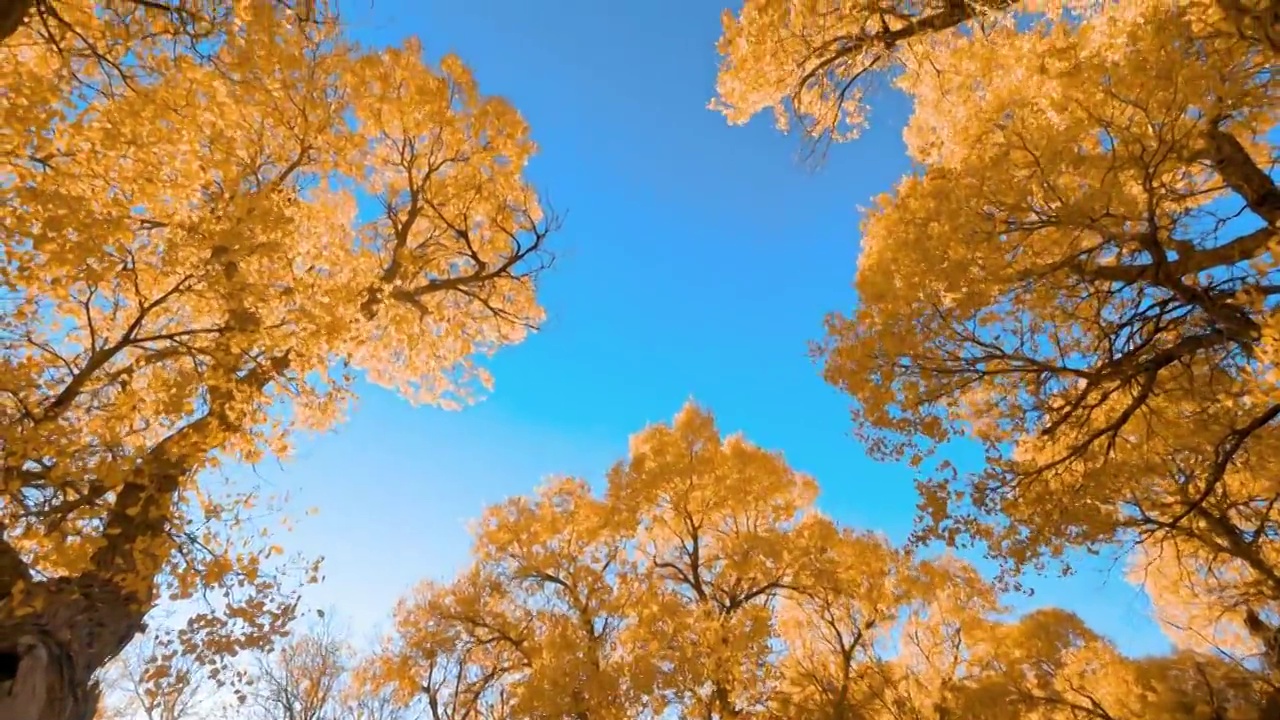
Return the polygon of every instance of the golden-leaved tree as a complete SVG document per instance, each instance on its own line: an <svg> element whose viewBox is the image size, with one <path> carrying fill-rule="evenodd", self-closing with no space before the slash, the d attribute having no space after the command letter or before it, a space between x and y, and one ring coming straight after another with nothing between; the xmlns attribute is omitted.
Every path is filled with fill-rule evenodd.
<svg viewBox="0 0 1280 720"><path fill-rule="evenodd" d="M1280 191L1275 179L1278 90L1275 75L1280 4L1273 2L1097 2L1031 3L950 1L817 4L749 0L740 16L726 22L720 90L733 120L772 106L815 132L841 132L863 120L866 77L890 78L915 104L905 135L915 169L869 210L862 228L857 310L830 318L824 352L826 378L853 396L853 423L873 455L917 463L924 471L919 539L982 544L1011 569L1039 568L1080 548L1133 547L1134 571L1182 643L1213 645L1278 671L1275 626L1280 619L1280 487L1273 470L1280 457L1279 312ZM987 449L985 467L970 473L927 461L937 449L965 437Z"/></svg>
<svg viewBox="0 0 1280 720"><path fill-rule="evenodd" d="M256 653L254 668L241 678L225 709L229 717L262 720L405 720L419 716L412 705L406 707L397 703L389 687L365 688L358 674L366 666L353 643L337 628L331 615L310 627L300 628L287 641L270 651L263 649Z"/></svg>
<svg viewBox="0 0 1280 720"><path fill-rule="evenodd" d="M723 58L712 106L737 125L764 111L770 111L781 129L796 127L820 137L837 140L855 138L867 123L868 93L876 83L903 67L927 62L933 41L958 31L983 33L986 29L1016 20L1048 16L1057 19L1087 16L1128 6L1157 4L1147 0L1131 3L1108 0L856 0L829 4L791 0L746 0L738 14L725 10L719 50ZM1200 37L1220 41L1239 40L1274 58L1280 51L1280 3L1275 0L1185 0L1164 4L1168 10L1194 20Z"/></svg>
<svg viewBox="0 0 1280 720"><path fill-rule="evenodd" d="M544 240L555 225L522 175L534 147L525 123L510 103L480 93L468 69L453 55L429 67L416 41L376 51L356 47L329 10L313 3L305 19L281 4L246 0L214 4L220 12L179 18L143 3L39 2L58 22L28 21L0 43L0 304L0 658L21 659L0 716L12 720L81 720L92 712L91 675L133 638L155 601L223 594L217 617L199 613L183 630L183 644L214 656L276 637L296 605L270 559L280 551L236 529L248 514L244 497L220 495L200 480L224 465L286 455L292 433L326 429L340 418L358 375L421 402L455 405L469 400L490 381L477 359L523 338L542 318L533 281L548 261Z"/></svg>
<svg viewBox="0 0 1280 720"><path fill-rule="evenodd" d="M993 587L966 564L948 556L924 560L874 534L840 527L813 508L817 488L811 479L790 469L781 456L752 445L740 436L722 437L709 413L689 404L668 424L651 426L632 439L629 457L610 470L602 496L579 479L553 479L532 496L512 498L489 509L477 526L473 564L450 582L421 585L397 610L395 631L365 671L366 688L392 687L402 702L417 700L433 720L639 720L650 718L817 720L940 720L963 718L1002 720L1257 718L1258 677L1213 657L1187 652L1169 658L1127 659L1068 612L1049 609L1005 622Z"/></svg>

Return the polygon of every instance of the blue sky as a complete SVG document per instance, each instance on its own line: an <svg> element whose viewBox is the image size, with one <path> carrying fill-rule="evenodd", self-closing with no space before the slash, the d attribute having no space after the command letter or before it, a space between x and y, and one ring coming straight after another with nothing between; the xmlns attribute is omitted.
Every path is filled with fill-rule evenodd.
<svg viewBox="0 0 1280 720"><path fill-rule="evenodd" d="M368 389L348 425L304 447L284 468L259 471L270 487L293 490L296 505L321 509L285 540L290 549L326 556L326 583L308 592L311 606L336 608L361 633L383 623L396 599L419 578L444 576L466 559L466 524L488 503L531 490L546 475L565 473L596 479L625 452L628 436L651 422L668 420L690 396L714 410L724 431L742 430L757 444L784 452L791 464L822 483L821 507L841 522L904 537L915 510L910 470L868 461L850 435L845 399L823 383L807 353L807 342L819 338L824 313L851 307L859 206L890 187L906 169L900 134L907 107L897 96L880 98L871 131L856 143L836 148L816 173L800 160L798 139L779 135L765 119L744 128L731 127L705 107L713 92L722 0L610 4L595 0L474 0L452 2L373 0L373 6L347 0L343 9L361 40L382 44L416 33L432 56L456 51L475 72L483 91L508 96L529 120L541 149L529 172L568 221L554 243L559 260L542 288L550 319L541 333L495 359L496 391L483 403L457 414L415 407L384 391ZM1033 603L1066 605L1131 651L1160 650L1164 642L1144 614L1144 601L1107 562L1095 562L1070 581L1041 582Z"/></svg>

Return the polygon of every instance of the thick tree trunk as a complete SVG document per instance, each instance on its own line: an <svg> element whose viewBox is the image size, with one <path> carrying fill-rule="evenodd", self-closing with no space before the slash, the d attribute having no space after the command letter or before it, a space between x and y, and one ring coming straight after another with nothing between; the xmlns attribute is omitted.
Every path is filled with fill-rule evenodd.
<svg viewBox="0 0 1280 720"><path fill-rule="evenodd" d="M142 612L112 584L82 578L74 580L56 580L32 588L16 603L12 597L0 605L0 720L92 720L96 710L98 696L94 674L123 648L141 628ZM15 612L17 607L35 610L23 613Z"/></svg>
<svg viewBox="0 0 1280 720"><path fill-rule="evenodd" d="M2 43L22 26L26 20L29 13L35 6L35 0L0 0L0 43Z"/></svg>
<svg viewBox="0 0 1280 720"><path fill-rule="evenodd" d="M34 630L18 638L14 648L1 651L6 662L14 670L13 679L8 681L7 694L0 693L0 716L8 720L92 720L96 711L96 693L92 683L86 683L72 671L76 661L66 647L48 634L35 632Z"/></svg>

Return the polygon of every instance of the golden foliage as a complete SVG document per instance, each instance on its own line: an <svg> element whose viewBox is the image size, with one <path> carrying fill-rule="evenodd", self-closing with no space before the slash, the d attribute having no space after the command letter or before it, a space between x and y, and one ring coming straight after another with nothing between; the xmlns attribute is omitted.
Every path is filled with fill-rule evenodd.
<svg viewBox="0 0 1280 720"><path fill-rule="evenodd" d="M1051 0L750 0L725 18L716 107L737 124L764 110L818 138L851 139L865 126L874 81L891 82L914 103L905 136L915 168L866 215L857 276L858 309L828 319L825 377L854 398L854 425L872 455L921 469L918 543L902 549L875 535L840 527L816 510L817 483L738 435L725 437L696 405L636 435L599 496L584 480L562 477L489 509L476 529L473 565L449 583L423 585L398 608L396 629L354 687L422 704L435 719L830 718L1251 720L1280 714L1280 553L1276 522L1280 356L1280 190L1275 182L1279 5L1272 0ZM180 651L217 659L280 635L296 609L274 547L247 532L253 495L218 496L203 479L223 465L286 455L295 432L325 430L340 420L358 373L417 401L457 406L490 384L477 358L520 340L543 318L534 283L553 224L522 175L534 146L517 111L483 94L457 57L427 67L416 41L374 52L348 41L330 7L315 4L25 0L0 12L0 227L4 235L0 288L0 641L28 615L64 623L90 603L124 605L76 641L70 687L124 645L160 594L182 601L215 587L224 594L216 611L197 614L173 640ZM992 584L954 556L920 557L919 543L982 544L1013 577L1079 550L1133 545L1132 570L1185 647L1169 657L1130 659L1067 612L1047 608L1009 620ZM345 652L303 637L279 655L290 695L331 703ZM965 472L931 456L962 439L986 449L984 467Z"/></svg>
<svg viewBox="0 0 1280 720"><path fill-rule="evenodd" d="M875 535L840 527L814 509L814 482L740 436L721 437L710 414L690 404L669 424L651 426L633 438L629 457L610 470L602 497L581 479L552 479L531 497L516 497L490 508L477 528L473 564L449 584L424 584L397 609L396 627L369 669L368 687L393 687L402 703L418 698L434 720L659 717L810 719L966 718L1047 720L1086 717L1132 720L1154 716L1190 720L1217 709L1221 718L1246 718L1257 705L1257 677L1213 658L1191 654L1147 660L1125 658L1068 612L1049 609L1006 622L991 585L966 564L948 556L925 561Z"/></svg>
<svg viewBox="0 0 1280 720"><path fill-rule="evenodd" d="M282 4L254 2L187 4L181 17L138 3L40 2L58 21L26 23L0 45L0 228L4 239L0 275L0 593L7 617L30 609L40 577L106 580L129 600L135 622L162 591L179 600L219 586L228 591L237 632L254 638L278 632L293 610L267 560L280 552L243 532L252 496L223 496L196 481L222 466L287 455L294 432L327 429L341 418L357 373L417 401L457 406L490 383L477 358L520 340L542 319L533 278L546 263L544 240L553 226L521 172L535 148L519 113L501 98L482 95L465 65L452 55L430 68L416 40L378 51L358 48L324 6L303 18ZM119 649L119 637L90 652L89 668Z"/></svg>
<svg viewBox="0 0 1280 720"><path fill-rule="evenodd" d="M826 378L852 396L855 429L875 457L907 461L922 472L918 541L982 546L1005 564L1010 579L1083 548L1132 547L1132 577L1143 583L1181 644L1225 649L1242 659L1280 670L1274 631L1280 612L1276 504L1280 491L1271 471L1280 449L1276 359L1280 191L1275 182L1277 3L1267 2L859 2L837 4L749 0L740 15L726 19L719 96L732 121L771 107L817 134L856 130L865 117L867 77L889 78L914 104L905 135L915 169L865 215L857 276L858 308L829 318L823 352ZM968 439L986 448L985 466L971 472L929 460L939 449Z"/></svg>
<svg viewBox="0 0 1280 720"><path fill-rule="evenodd" d="M1123 14L1137 6L1154 4L1095 0L842 0L834 3L817 0L746 0L737 15L726 9L718 49L723 58L711 107L723 113L730 122L740 125L763 111L771 112L778 127L786 131L796 124L807 134L840 141L856 138L867 122L869 98L879 83L906 67L929 62L936 43L966 33L983 36L993 30L1045 17L1069 21L1102 13ZM1272 0L1182 0L1161 6L1196 20L1201 37L1239 39L1273 58L1280 53L1280 6Z"/></svg>

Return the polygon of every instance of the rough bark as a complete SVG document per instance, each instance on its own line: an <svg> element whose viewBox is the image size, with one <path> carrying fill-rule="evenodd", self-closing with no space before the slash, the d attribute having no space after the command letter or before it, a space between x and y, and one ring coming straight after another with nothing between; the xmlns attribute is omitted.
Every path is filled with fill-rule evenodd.
<svg viewBox="0 0 1280 720"><path fill-rule="evenodd" d="M142 610L111 584L97 579L79 578L74 580L57 580L39 584L0 605L0 717L4 720L93 720L99 696L93 674L122 649L141 627ZM35 610L22 613L14 612L17 607Z"/></svg>

